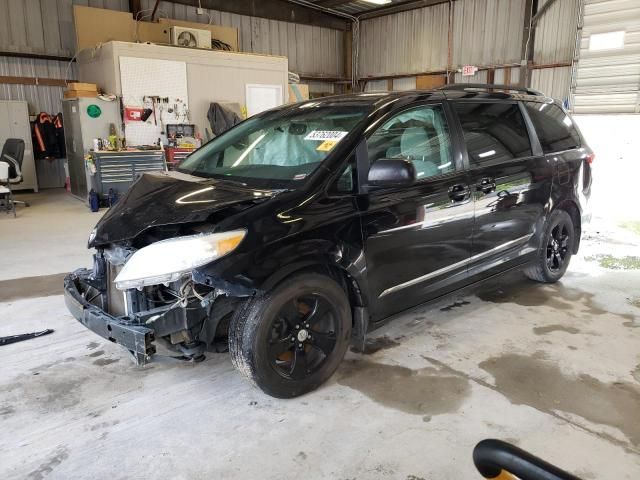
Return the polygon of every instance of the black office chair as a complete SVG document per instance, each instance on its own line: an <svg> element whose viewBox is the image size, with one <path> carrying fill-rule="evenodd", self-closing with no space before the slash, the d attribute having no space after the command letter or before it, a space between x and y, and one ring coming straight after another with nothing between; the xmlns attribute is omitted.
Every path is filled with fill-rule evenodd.
<svg viewBox="0 0 640 480"><path fill-rule="evenodd" d="M4 196L5 207L8 212L13 211L15 217L15 205L29 206L28 202L14 200L10 185L18 184L23 181L21 169L24 156L25 144L22 139L10 138L5 141L0 158L0 162L8 166L0 169L0 195Z"/></svg>

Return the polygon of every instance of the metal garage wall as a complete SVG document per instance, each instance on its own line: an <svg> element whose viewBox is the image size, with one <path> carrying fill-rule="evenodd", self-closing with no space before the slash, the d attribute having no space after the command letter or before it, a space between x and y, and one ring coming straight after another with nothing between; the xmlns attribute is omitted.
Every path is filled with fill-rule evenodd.
<svg viewBox="0 0 640 480"><path fill-rule="evenodd" d="M566 104L570 101L571 67L560 67L554 68L536 69L532 71L530 78L530 87L561 101Z"/></svg>
<svg viewBox="0 0 640 480"><path fill-rule="evenodd" d="M534 52L534 63L543 64L571 63L574 56L578 20L580 11L580 0L555 0L538 22L535 33ZM550 0L539 0L539 10Z"/></svg>
<svg viewBox="0 0 640 480"><path fill-rule="evenodd" d="M460 73L455 73L455 83L487 83L488 74L488 70L483 70L478 72L473 76L464 76Z"/></svg>
<svg viewBox="0 0 640 480"><path fill-rule="evenodd" d="M0 100L27 100L31 115L43 111L54 114L61 111L61 101L63 94L64 87L27 85L14 85L0 84ZM8 57L0 57L0 76L12 76L39 77L59 79L64 79L68 63L66 62ZM75 78L75 65L70 65L69 76Z"/></svg>
<svg viewBox="0 0 640 480"><path fill-rule="evenodd" d="M359 74L363 77L443 71L447 70L449 9L448 3L362 21L360 28L360 41ZM452 56L454 69L466 64L485 66L508 64L519 64L524 14L524 0L458 0L453 3L453 47Z"/></svg>
<svg viewBox="0 0 640 480"><path fill-rule="evenodd" d="M213 24L239 28L240 34L240 51L288 56L289 61L289 69L299 74L314 76L339 77L344 76L344 32L332 29L253 17L205 9L206 15L197 15L195 7L163 1L159 5L159 14L175 19L207 23L210 19ZM153 9L154 0L142 0L142 9Z"/></svg>
<svg viewBox="0 0 640 480"><path fill-rule="evenodd" d="M0 0L0 9L3 13L0 17L0 51L70 57L75 53L75 32L73 20L73 4L124 11L128 9L128 0ZM46 60L0 56L0 76L44 77L58 79L65 79L65 73L69 67L69 78L75 78L75 66L64 61ZM14 85L0 84L0 100L27 100L31 114L43 111L55 114L61 110L62 87L26 85Z"/></svg>
<svg viewBox="0 0 640 480"><path fill-rule="evenodd" d="M208 15L198 16L194 7L161 1L158 14L181 20L208 22L210 17L212 23L239 28L241 51L288 56L289 68L297 73L311 76L344 77L344 32L331 29L245 16L205 9ZM128 11L129 0L0 0L0 51L71 57L75 54L75 33L73 15L73 4L124 11ZM0 85L0 99L27 99L32 112L46 111L55 112L60 110L61 87L10 85ZM0 75L23 76L39 76L53 78L63 78L67 63L48 60L0 57L0 71ZM141 0L143 10L154 8L155 0ZM333 87L325 85L313 85L323 91L331 91Z"/></svg>
<svg viewBox="0 0 640 480"><path fill-rule="evenodd" d="M574 90L574 112L579 113L640 113L640 0L586 0L584 7L584 24L580 44L580 53ZM605 33L625 30L624 47L620 49L595 51L589 51L590 35L597 33Z"/></svg>
<svg viewBox="0 0 640 480"><path fill-rule="evenodd" d="M535 33L534 52L534 64L553 66L551 68L533 69L530 75L530 87L563 102L569 103L571 79L571 64L574 58L576 42L577 28L580 10L580 0L556 0L543 15L537 25ZM538 9L542 8L549 0L539 0Z"/></svg>
<svg viewBox="0 0 640 480"><path fill-rule="evenodd" d="M508 64L520 64L520 62L525 0L458 0L453 3L454 11L453 66L458 67L469 65L486 66Z"/></svg>
<svg viewBox="0 0 640 480"><path fill-rule="evenodd" d="M444 71L447 67L447 56L449 11L447 3L431 7L413 10L363 21L360 25L360 47L358 73L360 77L416 73L431 71Z"/></svg>
<svg viewBox="0 0 640 480"><path fill-rule="evenodd" d="M0 51L44 54L71 57L75 52L75 32L73 20L73 4L126 11L128 7L128 0L0 0L0 9L3 13L0 17Z"/></svg>

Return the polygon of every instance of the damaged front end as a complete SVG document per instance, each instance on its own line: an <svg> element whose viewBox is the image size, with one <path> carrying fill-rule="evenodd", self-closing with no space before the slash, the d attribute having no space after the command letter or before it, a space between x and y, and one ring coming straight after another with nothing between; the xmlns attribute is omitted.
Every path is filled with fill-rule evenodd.
<svg viewBox="0 0 640 480"><path fill-rule="evenodd" d="M239 299L254 294L251 289L230 285L194 270L190 271L172 272L171 279L163 282L136 280L121 281L123 268L134 259L134 255L142 250L129 246L112 246L98 250L94 257L93 270L85 269L77 270L65 278L65 300L68 308L75 318L88 328L102 337L123 347L130 352L137 366L146 364L156 352L156 340L181 359L198 361L204 359L205 350L224 351L226 346L227 323Z"/></svg>

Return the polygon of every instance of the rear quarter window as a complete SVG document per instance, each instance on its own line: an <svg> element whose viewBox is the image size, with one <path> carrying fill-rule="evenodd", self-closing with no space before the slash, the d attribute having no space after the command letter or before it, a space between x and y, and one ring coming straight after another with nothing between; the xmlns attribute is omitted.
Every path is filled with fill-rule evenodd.
<svg viewBox="0 0 640 480"><path fill-rule="evenodd" d="M565 113L561 108L554 104L545 103L525 102L525 107L529 115L534 126L542 148L544 153L549 153L567 150L581 147L581 142L580 136L570 116Z"/></svg>
<svg viewBox="0 0 640 480"><path fill-rule="evenodd" d="M532 156L532 151L529 136L525 122L519 106L515 103L499 102L494 103L456 102L453 105L461 124L471 167L502 162L517 158Z"/></svg>

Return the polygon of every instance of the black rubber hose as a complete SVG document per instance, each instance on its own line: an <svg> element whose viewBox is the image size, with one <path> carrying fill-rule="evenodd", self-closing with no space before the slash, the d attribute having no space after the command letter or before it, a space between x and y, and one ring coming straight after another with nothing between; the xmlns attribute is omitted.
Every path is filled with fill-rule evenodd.
<svg viewBox="0 0 640 480"><path fill-rule="evenodd" d="M478 443L474 449L473 454L474 463L479 472L486 478L491 479L499 476L502 470L506 471L522 480L580 480L579 478L531 454L508 443L494 439L487 439Z"/></svg>

